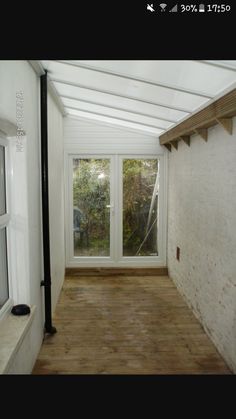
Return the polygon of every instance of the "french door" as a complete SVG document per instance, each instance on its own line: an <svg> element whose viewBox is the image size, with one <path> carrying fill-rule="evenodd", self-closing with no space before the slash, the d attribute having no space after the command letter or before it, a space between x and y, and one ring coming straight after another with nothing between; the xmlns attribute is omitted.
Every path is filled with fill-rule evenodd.
<svg viewBox="0 0 236 419"><path fill-rule="evenodd" d="M161 159L152 156L96 155L81 155L69 155L68 173L69 177L68 181L67 202L68 215L67 226L67 266L157 266L163 257L162 198L162 181L160 183Z"/></svg>

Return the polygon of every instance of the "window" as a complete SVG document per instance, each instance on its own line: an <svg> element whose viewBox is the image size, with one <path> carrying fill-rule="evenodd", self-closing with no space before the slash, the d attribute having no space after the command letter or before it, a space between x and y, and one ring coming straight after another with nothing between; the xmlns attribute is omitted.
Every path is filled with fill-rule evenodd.
<svg viewBox="0 0 236 419"><path fill-rule="evenodd" d="M7 196L7 169L7 141L4 137L0 137L0 316L8 308L10 300L9 278L8 261L8 229L10 218L8 207Z"/></svg>

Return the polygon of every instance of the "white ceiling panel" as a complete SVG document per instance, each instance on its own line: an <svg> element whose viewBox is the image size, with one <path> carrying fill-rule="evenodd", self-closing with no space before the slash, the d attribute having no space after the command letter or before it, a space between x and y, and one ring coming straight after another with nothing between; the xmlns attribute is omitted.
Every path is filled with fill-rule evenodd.
<svg viewBox="0 0 236 419"><path fill-rule="evenodd" d="M138 124L121 120L119 119L115 119L111 117L102 116L95 114L82 111L75 110L73 109L69 109L68 115L71 116L87 119L89 119L106 123L114 125L118 125L126 128L145 132L151 134L149 135L159 136L164 131L155 128L149 127L140 123Z"/></svg>
<svg viewBox="0 0 236 419"><path fill-rule="evenodd" d="M125 78L106 74L66 64L59 62L55 62L51 61L48 65L48 70L50 78L53 80L65 81L70 80L70 82L76 85L98 90L104 92L108 92L112 94L118 94L136 99L143 99L147 101L156 102L165 105L169 105L175 108L182 109L189 111L202 105L207 99L199 96L173 90L169 88L150 85L143 82L130 80Z"/></svg>
<svg viewBox="0 0 236 419"><path fill-rule="evenodd" d="M199 61L173 60L91 60L42 60L41 64L48 72L48 76L63 104L67 113L76 117L99 120L105 122L143 131L158 135L181 121L194 112L211 102L228 90L236 87L236 61L219 61L203 60Z"/></svg>
<svg viewBox="0 0 236 419"><path fill-rule="evenodd" d="M177 111L169 107L166 107L152 104L147 102L130 99L123 97L113 95L77 87L69 84L54 82L57 91L61 97L70 98L81 100L98 104L102 104L108 107L113 107L129 111L133 111L142 113L153 117L166 119L170 122L176 122L187 115L187 112Z"/></svg>
<svg viewBox="0 0 236 419"><path fill-rule="evenodd" d="M128 121L138 123L140 122L140 115L130 112L126 112L118 110L115 110L105 106L90 104L82 102L78 100L70 99L63 98L62 100L65 107L68 112L67 108L76 109L83 111L91 112L105 116L110 116L116 118L122 119ZM142 122L148 126L150 126L164 130L171 127L171 123L154 118L145 116L142 116Z"/></svg>
<svg viewBox="0 0 236 419"><path fill-rule="evenodd" d="M236 81L236 74L226 69L209 66L206 62L181 60L145 61L117 60L103 61L87 60L83 61L78 60L76 61L70 61L70 64L80 65L89 68L116 73L122 75L136 78L151 82L161 83L178 88L182 88L194 92L212 97L219 93L223 89ZM231 67L236 70L236 61L219 61L218 65L223 65ZM207 61L210 63L217 63L216 61Z"/></svg>

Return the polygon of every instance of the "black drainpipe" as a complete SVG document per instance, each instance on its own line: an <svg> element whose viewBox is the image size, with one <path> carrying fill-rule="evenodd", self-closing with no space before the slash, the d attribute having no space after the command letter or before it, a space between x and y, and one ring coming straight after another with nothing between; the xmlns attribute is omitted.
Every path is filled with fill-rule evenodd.
<svg viewBox="0 0 236 419"><path fill-rule="evenodd" d="M51 299L51 277L50 254L50 244L49 221L49 204L48 181L48 130L47 107L47 74L46 70L44 75L40 76L41 107L41 162L42 184L42 212L43 234L43 248L44 270L44 279L41 283L41 286L44 286L45 308L45 332L50 334L54 334L57 330L52 324Z"/></svg>

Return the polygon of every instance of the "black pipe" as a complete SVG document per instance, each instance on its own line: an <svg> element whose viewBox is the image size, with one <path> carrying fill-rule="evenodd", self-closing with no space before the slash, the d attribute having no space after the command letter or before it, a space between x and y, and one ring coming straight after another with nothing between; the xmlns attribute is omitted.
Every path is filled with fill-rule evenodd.
<svg viewBox="0 0 236 419"><path fill-rule="evenodd" d="M44 286L45 308L45 332L51 334L56 333L56 328L52 324L51 295L51 276L50 253L50 244L49 221L49 204L48 181L48 128L47 105L47 71L45 74L40 77L41 117L41 164L42 186L42 213L43 235L43 249L44 271L44 281L41 282L41 286Z"/></svg>

